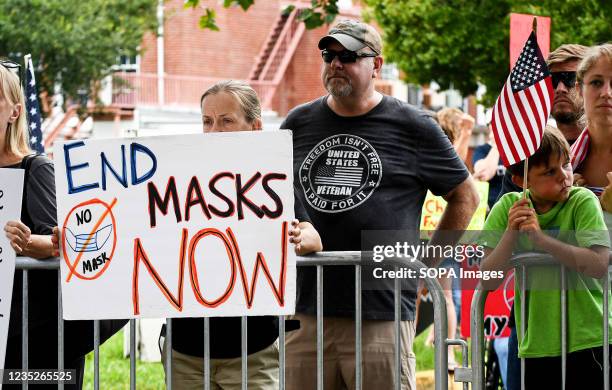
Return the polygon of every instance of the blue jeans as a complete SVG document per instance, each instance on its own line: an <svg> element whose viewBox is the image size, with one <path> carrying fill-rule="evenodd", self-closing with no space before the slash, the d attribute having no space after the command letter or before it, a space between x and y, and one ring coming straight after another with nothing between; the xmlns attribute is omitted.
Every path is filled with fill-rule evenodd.
<svg viewBox="0 0 612 390"><path fill-rule="evenodd" d="M508 351L508 341L509 337L500 337L502 338L497 338L493 340L493 345L499 366L500 372L505 389L507 381Z"/></svg>
<svg viewBox="0 0 612 390"><path fill-rule="evenodd" d="M507 390L521 390L521 361L518 355L518 346L517 331L516 327L512 327L511 330L510 336L508 339L508 357L506 378L505 385Z"/></svg>

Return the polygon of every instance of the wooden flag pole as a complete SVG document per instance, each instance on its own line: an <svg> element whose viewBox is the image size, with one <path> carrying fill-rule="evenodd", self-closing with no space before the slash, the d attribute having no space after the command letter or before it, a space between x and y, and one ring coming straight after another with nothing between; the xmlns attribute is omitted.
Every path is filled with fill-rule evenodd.
<svg viewBox="0 0 612 390"><path fill-rule="evenodd" d="M524 166L523 179L523 199L527 198L526 197L527 186L528 168L528 164L529 158L528 156L525 160ZM532 28L534 33L537 37L537 17L533 17L533 23Z"/></svg>

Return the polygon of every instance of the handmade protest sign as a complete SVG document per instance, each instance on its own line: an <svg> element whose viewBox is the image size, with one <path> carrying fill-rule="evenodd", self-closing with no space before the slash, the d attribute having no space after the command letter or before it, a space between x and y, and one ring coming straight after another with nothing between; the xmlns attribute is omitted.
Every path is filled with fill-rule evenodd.
<svg viewBox="0 0 612 390"><path fill-rule="evenodd" d="M295 312L295 255L288 241L288 232L294 211L291 135L288 131L271 132L239 132L108 140L81 140L62 143L55 149L56 186L60 235L63 317L69 319L261 315L286 315Z"/></svg>
<svg viewBox="0 0 612 390"><path fill-rule="evenodd" d="M9 241L4 232L4 227L8 221L20 219L23 182L23 170L19 169L0 169L0 229L2 229L2 233L0 233L0 369L4 368L6 346L9 326L12 293L15 264L15 253L11 246ZM3 387L0 380L0 388Z"/></svg>
<svg viewBox="0 0 612 390"><path fill-rule="evenodd" d="M437 227L446 207L447 203L442 197L433 195L430 191L428 191L422 208L420 227L421 235L421 239L429 239ZM480 201L478 206L470 221L470 223L466 230L480 230L483 228L487 211L487 203L489 187L489 182L476 181L475 185L479 195Z"/></svg>

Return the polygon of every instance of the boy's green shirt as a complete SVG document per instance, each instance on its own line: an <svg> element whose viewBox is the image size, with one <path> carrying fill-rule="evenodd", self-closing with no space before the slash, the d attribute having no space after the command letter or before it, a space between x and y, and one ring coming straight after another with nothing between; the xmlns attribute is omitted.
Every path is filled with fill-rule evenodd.
<svg viewBox="0 0 612 390"><path fill-rule="evenodd" d="M517 330L519 337L519 357L532 357L561 356L561 313L560 266L537 266L528 268L527 276L526 313L526 332L524 338L520 338L521 289L519 277L515 278L515 311ZM537 215L541 230L563 242L575 246L588 248L597 245L610 248L610 238L603 217L599 201L591 191L580 187L571 188L568 201L558 203L548 212ZM572 352L603 345L603 290L601 281L586 276L573 270L567 269L567 342L568 352ZM493 207L485 223L483 233L479 239L479 244L491 248L496 247L508 225L508 213L513 204L522 198L522 193L513 192L504 195ZM534 251L533 246L526 235L521 235L513 253ZM612 309L612 301L608 308Z"/></svg>

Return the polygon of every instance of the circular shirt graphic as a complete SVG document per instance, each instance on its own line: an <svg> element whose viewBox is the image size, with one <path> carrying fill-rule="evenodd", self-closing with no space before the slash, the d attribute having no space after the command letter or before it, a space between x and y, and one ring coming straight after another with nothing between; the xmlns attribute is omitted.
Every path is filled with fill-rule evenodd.
<svg viewBox="0 0 612 390"><path fill-rule="evenodd" d="M379 185L382 177L382 167L380 157L374 148L362 138L354 135L344 134L339 134L327 138L318 143L306 156L300 168L299 179L307 201L314 209L328 213L335 213L349 210L358 206L368 199Z"/></svg>

